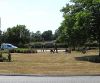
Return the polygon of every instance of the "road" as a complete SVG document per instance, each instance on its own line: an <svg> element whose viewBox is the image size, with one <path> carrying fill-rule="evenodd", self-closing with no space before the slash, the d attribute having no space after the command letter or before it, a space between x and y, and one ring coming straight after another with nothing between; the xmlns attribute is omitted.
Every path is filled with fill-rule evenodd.
<svg viewBox="0 0 100 83"><path fill-rule="evenodd" d="M100 83L100 76L73 76L59 77L49 77L45 76L41 77L37 76L0 76L0 83Z"/></svg>

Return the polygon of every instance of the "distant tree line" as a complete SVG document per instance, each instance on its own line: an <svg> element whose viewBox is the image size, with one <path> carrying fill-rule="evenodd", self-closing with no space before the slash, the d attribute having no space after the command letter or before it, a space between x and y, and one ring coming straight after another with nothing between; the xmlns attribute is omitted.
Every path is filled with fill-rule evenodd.
<svg viewBox="0 0 100 83"><path fill-rule="evenodd" d="M22 46L25 44L27 44L31 42L38 42L51 41L56 39L52 31L50 30L45 31L42 33L39 31L35 32L37 33L31 32L27 29L25 25L17 25L13 27L7 29L7 31L3 32L0 33L0 39L1 43L5 43L3 42L8 43L12 43L13 44L21 47Z"/></svg>

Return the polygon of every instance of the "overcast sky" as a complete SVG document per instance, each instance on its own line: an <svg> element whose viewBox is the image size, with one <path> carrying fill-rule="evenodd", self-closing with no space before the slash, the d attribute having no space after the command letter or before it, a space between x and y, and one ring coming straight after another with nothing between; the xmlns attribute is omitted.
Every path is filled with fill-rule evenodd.
<svg viewBox="0 0 100 83"><path fill-rule="evenodd" d="M64 6L66 6L64 5L70 1L68 0L0 0L0 9L1 25L1 30L5 31L8 27L12 27L18 25L16 24L26 25L26 28L30 30L30 31L37 32L35 31L40 30L42 32L46 30L52 30L53 32L59 27L61 22L62 22L63 18L62 17L62 12L61 14L60 9Z"/></svg>

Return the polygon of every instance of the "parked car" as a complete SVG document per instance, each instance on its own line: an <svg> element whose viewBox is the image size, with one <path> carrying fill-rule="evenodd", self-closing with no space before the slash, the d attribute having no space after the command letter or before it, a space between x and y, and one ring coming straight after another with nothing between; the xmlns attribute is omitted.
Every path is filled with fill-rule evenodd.
<svg viewBox="0 0 100 83"><path fill-rule="evenodd" d="M2 43L1 46L2 51L4 49L9 49L9 50L17 48L19 48L11 44L7 43Z"/></svg>

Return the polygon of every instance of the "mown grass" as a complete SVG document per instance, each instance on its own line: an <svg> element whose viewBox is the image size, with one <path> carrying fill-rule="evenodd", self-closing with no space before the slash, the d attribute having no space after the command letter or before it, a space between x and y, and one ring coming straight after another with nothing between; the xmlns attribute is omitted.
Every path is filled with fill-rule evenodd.
<svg viewBox="0 0 100 83"><path fill-rule="evenodd" d="M85 54L83 54L79 52L75 52L75 51L70 54L67 54L63 52L55 53L56 54L52 54L49 52L41 53L37 53L31 54L33 53L28 54L14 53L12 55L12 62L0 62L0 73L5 74L39 74L56 75L87 75L98 74L99 76L100 72L100 63L95 63L87 61L81 60L77 60L76 57L91 56L97 55L98 53L98 51L96 50L91 50L89 51Z"/></svg>

